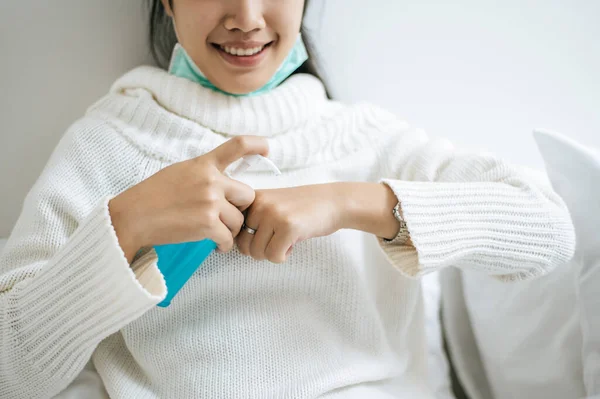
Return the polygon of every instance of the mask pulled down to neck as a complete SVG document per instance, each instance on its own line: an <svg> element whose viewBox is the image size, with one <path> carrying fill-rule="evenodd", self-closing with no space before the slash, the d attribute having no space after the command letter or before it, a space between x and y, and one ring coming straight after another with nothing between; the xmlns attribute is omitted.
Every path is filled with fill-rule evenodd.
<svg viewBox="0 0 600 399"><path fill-rule="evenodd" d="M223 91L210 82L206 76L201 71L182 46L178 42L173 51L168 71L172 75L187 79L197 83L206 88L229 95L238 97L253 96L263 94L278 86L305 62L308 58L308 54L300 33L294 46L282 64L268 82L264 86L257 90L246 94L234 94Z"/></svg>

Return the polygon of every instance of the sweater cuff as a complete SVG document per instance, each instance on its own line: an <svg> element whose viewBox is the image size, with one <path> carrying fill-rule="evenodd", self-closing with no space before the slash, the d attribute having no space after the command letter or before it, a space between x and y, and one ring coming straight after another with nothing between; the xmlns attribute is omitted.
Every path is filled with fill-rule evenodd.
<svg viewBox="0 0 600 399"><path fill-rule="evenodd" d="M379 243L389 260L407 276L418 277L451 265L477 268L504 280L522 280L545 274L551 268L568 260L573 246L572 226L566 214L548 200L526 190L500 183L488 182L451 183L415 182L384 179L380 181L393 190L401 204L413 246L402 246L387 243L380 239Z"/></svg>
<svg viewBox="0 0 600 399"><path fill-rule="evenodd" d="M91 352L100 341L124 327L163 300L167 291L164 279L157 266L157 257L154 251L148 252L130 266L120 245L110 217L108 206L109 198L105 198L79 226L67 242L28 284L13 290L8 301L8 314L12 315L15 344L31 357L30 361L45 368L56 359L65 359L59 353L73 353ZM60 349L55 348L60 341Z"/></svg>

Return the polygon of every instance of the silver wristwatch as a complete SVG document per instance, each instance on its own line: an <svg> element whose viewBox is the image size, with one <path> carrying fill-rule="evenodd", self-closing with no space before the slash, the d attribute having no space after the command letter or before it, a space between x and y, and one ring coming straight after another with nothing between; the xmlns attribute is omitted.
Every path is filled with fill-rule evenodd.
<svg viewBox="0 0 600 399"><path fill-rule="evenodd" d="M399 201L396 206L393 208L392 212L394 216L398 221L400 225L399 231L396 236L392 239L383 239L384 242L390 244L402 245L406 244L409 240L410 236L405 220L401 217L400 210L401 204Z"/></svg>

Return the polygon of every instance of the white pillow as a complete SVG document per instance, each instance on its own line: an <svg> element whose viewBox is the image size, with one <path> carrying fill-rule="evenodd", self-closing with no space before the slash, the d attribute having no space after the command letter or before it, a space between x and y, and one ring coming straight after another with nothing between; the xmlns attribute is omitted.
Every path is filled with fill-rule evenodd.
<svg viewBox="0 0 600 399"><path fill-rule="evenodd" d="M440 315L441 295L441 289L439 272L428 274L422 278L422 285L425 315L425 332L427 344L427 358L429 385L433 392L435 399L454 399L450 377L450 366L444 350Z"/></svg>
<svg viewBox="0 0 600 399"><path fill-rule="evenodd" d="M577 237L577 247L575 261L577 266L576 277L577 302L580 318L580 325L583 341L581 348L585 387L589 396L600 395L600 234L598 230L600 225L600 153L582 146L577 143L555 133L544 131L536 131L534 136L545 162L548 174L555 190L562 197L569 208L575 226Z"/></svg>
<svg viewBox="0 0 600 399"><path fill-rule="evenodd" d="M486 274L473 271L461 273L465 304L491 395L495 399L576 399L585 396L582 362L582 344L576 293L576 272L574 262L569 262L560 266L550 274L534 280L509 283L501 282ZM488 399L486 396L473 399Z"/></svg>
<svg viewBox="0 0 600 399"><path fill-rule="evenodd" d="M465 301L474 335L488 382L495 399L551 399L578 398L600 394L600 314L597 310L600 305L600 239L597 229L600 223L600 155L556 134L538 131L535 138L547 167L547 173L556 192L563 197L572 214L577 234L578 246L574 259L543 278L512 284L498 282L486 275L471 272L462 274Z"/></svg>
<svg viewBox="0 0 600 399"><path fill-rule="evenodd" d="M109 396L105 389L102 381L91 360L90 360L82 371L66 389L52 399L80 399L84 398L89 399L109 399Z"/></svg>

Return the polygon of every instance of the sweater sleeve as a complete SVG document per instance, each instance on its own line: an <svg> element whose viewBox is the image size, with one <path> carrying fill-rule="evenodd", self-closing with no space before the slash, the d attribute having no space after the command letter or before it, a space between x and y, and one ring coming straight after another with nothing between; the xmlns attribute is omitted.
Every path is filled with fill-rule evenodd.
<svg viewBox="0 0 600 399"><path fill-rule="evenodd" d="M128 178L112 176L123 164L108 169L102 154L114 153L126 158L130 156L116 137L106 133L99 143L94 140L100 136L83 127L77 135L66 135L53 154L44 171L26 198L21 214L0 258L0 383L0 398L23 398L50 397L59 393L79 374L100 342L152 308L166 296L166 286L157 266L157 255L153 250L129 264L119 244L109 213L108 202L119 188L114 183L131 184ZM106 147L91 151L97 145Z"/></svg>
<svg viewBox="0 0 600 399"><path fill-rule="evenodd" d="M567 208L560 197L554 193L547 182L522 169L517 168L489 154L476 154L458 151L446 140L430 140L423 132L415 131L405 134L390 147L390 155L386 158L388 175L382 181L392 189L398 198L414 246L395 245L379 239L380 244L390 261L408 276L418 277L451 265L480 270L504 280L521 280L543 275L573 256L575 244L574 228Z"/></svg>

